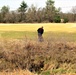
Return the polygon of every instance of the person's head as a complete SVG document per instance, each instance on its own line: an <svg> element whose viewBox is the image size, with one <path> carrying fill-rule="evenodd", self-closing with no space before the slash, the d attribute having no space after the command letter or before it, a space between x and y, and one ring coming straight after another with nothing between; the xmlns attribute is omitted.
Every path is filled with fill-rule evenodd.
<svg viewBox="0 0 76 75"><path fill-rule="evenodd" d="M43 29L43 25L41 28Z"/></svg>

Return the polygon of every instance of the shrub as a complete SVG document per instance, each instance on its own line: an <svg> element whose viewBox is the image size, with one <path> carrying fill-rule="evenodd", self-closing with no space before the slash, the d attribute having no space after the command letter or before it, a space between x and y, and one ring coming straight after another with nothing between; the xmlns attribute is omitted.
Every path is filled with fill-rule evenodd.
<svg viewBox="0 0 76 75"><path fill-rule="evenodd" d="M64 21L62 22L67 23L69 20L66 18L64 18Z"/></svg>
<svg viewBox="0 0 76 75"><path fill-rule="evenodd" d="M63 42L59 41L61 42L55 41L55 42L50 40L49 38L49 41L46 41L41 43L36 41L32 41L21 39L10 39L12 40L8 40L0 41L0 65L1 65L0 67L0 71L4 70L8 71L16 69L28 69L33 72L34 71L39 73L43 71L43 72L45 71L44 75L50 75L50 72L57 73L63 73L68 72L69 68L70 70L74 69L72 70L76 69L75 62L76 64L76 43L72 42L65 42L65 41ZM66 63L66 65L63 64ZM65 70L66 68L66 72ZM69 65L70 64L72 65Z"/></svg>
<svg viewBox="0 0 76 75"><path fill-rule="evenodd" d="M55 16L54 21L56 23L60 23L61 21L61 20L60 16Z"/></svg>

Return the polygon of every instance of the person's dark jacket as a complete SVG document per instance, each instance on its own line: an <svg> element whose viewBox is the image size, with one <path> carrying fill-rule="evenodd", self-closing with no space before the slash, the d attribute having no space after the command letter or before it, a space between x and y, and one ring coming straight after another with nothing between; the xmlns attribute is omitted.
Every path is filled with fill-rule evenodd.
<svg viewBox="0 0 76 75"><path fill-rule="evenodd" d="M37 31L39 32L37 33L43 34L44 31L43 28L39 28Z"/></svg>

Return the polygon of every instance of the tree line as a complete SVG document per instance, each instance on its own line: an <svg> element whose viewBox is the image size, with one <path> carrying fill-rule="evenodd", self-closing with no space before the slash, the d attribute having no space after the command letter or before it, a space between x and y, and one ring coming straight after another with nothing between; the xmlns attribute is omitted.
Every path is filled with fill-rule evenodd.
<svg viewBox="0 0 76 75"><path fill-rule="evenodd" d="M22 1L18 9L13 11L10 11L10 10L9 6L3 6L0 11L0 23L48 23L49 22L60 23L62 19L62 22L66 23L67 22L76 22L76 6L72 8L72 10L68 13L63 13L61 10L61 8L56 8L54 5L55 2L52 0L47 0L46 2L46 6L42 8L38 8L32 4L31 7L28 7L27 3L24 1Z"/></svg>

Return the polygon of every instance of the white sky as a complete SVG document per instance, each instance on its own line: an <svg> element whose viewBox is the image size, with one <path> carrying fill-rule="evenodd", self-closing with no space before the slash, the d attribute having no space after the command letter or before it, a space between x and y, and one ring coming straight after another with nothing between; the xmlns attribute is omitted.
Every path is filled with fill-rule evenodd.
<svg viewBox="0 0 76 75"><path fill-rule="evenodd" d="M76 0L54 0L55 2L55 6L56 8L61 7L63 12L67 12L71 10L72 6L76 6ZM5 5L6 7L8 5L9 6L11 10L16 10L20 5L23 0L2 0L0 2L0 10L1 8L1 7ZM38 7L44 7L45 6L45 2L48 0L24 0L27 4L28 6L32 6L30 5L33 4Z"/></svg>

